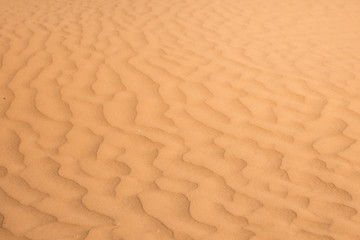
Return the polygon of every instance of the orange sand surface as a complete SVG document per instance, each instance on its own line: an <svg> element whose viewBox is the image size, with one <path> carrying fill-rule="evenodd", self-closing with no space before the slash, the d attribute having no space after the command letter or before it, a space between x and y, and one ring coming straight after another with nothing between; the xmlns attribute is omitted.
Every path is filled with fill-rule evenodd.
<svg viewBox="0 0 360 240"><path fill-rule="evenodd" d="M353 0L0 0L0 240L246 240L360 240L360 1Z"/></svg>

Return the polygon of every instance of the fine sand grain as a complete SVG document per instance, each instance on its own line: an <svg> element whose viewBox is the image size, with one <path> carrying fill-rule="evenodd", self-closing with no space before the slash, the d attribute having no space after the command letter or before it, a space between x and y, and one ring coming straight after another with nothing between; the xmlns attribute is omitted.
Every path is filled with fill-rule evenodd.
<svg viewBox="0 0 360 240"><path fill-rule="evenodd" d="M355 0L0 0L0 240L247 240L360 240L360 1Z"/></svg>

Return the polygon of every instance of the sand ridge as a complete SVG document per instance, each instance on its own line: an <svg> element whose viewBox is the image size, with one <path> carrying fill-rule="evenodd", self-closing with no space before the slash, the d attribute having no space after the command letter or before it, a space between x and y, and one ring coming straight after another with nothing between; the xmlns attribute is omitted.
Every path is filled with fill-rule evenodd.
<svg viewBox="0 0 360 240"><path fill-rule="evenodd" d="M245 0L54 0L12 1L0 0L0 240L40 239L85 240L105 239L144 240L157 239L196 240L227 239L278 240L282 239L351 240L360 239L360 193L358 186L360 171L360 4L354 0L255 1Z"/></svg>

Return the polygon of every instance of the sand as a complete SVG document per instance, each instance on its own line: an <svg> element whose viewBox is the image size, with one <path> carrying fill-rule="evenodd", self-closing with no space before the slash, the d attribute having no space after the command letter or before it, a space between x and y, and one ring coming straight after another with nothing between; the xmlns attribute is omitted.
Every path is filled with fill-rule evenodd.
<svg viewBox="0 0 360 240"><path fill-rule="evenodd" d="M0 0L0 240L167 240L171 239L182 240L360 240L360 2L355 0L64 0Z"/></svg>

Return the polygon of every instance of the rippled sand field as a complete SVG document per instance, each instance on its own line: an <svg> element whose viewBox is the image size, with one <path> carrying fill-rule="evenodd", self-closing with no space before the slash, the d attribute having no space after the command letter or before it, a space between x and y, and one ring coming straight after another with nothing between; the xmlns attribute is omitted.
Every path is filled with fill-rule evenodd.
<svg viewBox="0 0 360 240"><path fill-rule="evenodd" d="M360 2L355 0L61 0L0 0L0 240L164 240L360 240Z"/></svg>

